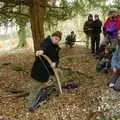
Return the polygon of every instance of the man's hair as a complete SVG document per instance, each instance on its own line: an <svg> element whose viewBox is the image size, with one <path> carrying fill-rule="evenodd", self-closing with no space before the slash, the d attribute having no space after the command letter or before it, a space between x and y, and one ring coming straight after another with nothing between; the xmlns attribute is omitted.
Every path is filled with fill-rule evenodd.
<svg viewBox="0 0 120 120"><path fill-rule="evenodd" d="M88 17L93 17L93 15L91 14L89 14Z"/></svg>
<svg viewBox="0 0 120 120"><path fill-rule="evenodd" d="M94 17L99 17L98 13L97 15L96 13Z"/></svg>
<svg viewBox="0 0 120 120"><path fill-rule="evenodd" d="M62 33L59 31L57 31L53 33L52 36L56 36L60 38L61 41Z"/></svg>
<svg viewBox="0 0 120 120"><path fill-rule="evenodd" d="M119 11L115 8L111 8L108 13L109 14L110 14L114 12L118 13L117 12Z"/></svg>
<svg viewBox="0 0 120 120"><path fill-rule="evenodd" d="M88 20L91 20L91 17L93 20L93 15L91 14L88 15Z"/></svg>

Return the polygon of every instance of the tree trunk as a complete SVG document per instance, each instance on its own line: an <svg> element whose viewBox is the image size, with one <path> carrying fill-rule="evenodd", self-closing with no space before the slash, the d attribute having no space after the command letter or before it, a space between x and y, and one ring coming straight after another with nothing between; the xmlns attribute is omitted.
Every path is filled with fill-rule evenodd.
<svg viewBox="0 0 120 120"><path fill-rule="evenodd" d="M25 28L25 24L23 25L24 24L20 24L19 27L18 35L19 37L19 42L16 48L28 47L27 46L26 33Z"/></svg>
<svg viewBox="0 0 120 120"><path fill-rule="evenodd" d="M43 7L40 6L46 6L47 2L47 0L33 0L32 3L31 10L31 14L30 12L31 16L31 21L32 33L33 37L34 49L36 51L40 49L40 44L44 38L44 23L45 9L47 8Z"/></svg>

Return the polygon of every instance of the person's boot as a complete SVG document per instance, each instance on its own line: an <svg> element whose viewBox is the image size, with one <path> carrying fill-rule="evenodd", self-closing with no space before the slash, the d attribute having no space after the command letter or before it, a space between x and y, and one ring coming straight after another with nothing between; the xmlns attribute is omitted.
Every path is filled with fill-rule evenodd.
<svg viewBox="0 0 120 120"><path fill-rule="evenodd" d="M114 88L114 83L111 83L107 86L110 88Z"/></svg>

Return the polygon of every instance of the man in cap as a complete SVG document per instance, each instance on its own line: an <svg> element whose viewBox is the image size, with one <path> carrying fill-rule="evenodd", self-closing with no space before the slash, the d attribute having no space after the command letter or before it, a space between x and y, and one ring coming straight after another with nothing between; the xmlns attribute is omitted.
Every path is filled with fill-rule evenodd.
<svg viewBox="0 0 120 120"><path fill-rule="evenodd" d="M87 42L86 40L86 45L87 49L89 46L89 42L91 42L92 30L93 16L94 15L90 14L88 15L88 19L84 24L84 25L83 29L86 36Z"/></svg>
<svg viewBox="0 0 120 120"><path fill-rule="evenodd" d="M100 40L100 36L102 23L100 19L99 20L99 15L96 14L94 17L96 19L93 21L92 28L92 39L91 43L92 53L96 55L97 58L99 55L99 50Z"/></svg>
<svg viewBox="0 0 120 120"><path fill-rule="evenodd" d="M115 49L117 44L117 33L120 28L120 15L119 17L118 13L116 9L111 9L108 14L109 16L105 22L104 25L104 29L103 27L104 31L105 38L106 40L101 44L104 45L102 44L108 45L110 43L112 49Z"/></svg>

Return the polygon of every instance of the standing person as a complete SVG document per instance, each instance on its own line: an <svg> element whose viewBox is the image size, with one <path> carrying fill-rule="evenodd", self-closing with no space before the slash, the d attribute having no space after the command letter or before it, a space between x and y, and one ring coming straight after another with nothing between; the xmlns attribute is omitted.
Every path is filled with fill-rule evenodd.
<svg viewBox="0 0 120 120"><path fill-rule="evenodd" d="M66 41L65 42L66 46L69 46L71 49L75 43L76 39L76 36L73 30L71 33L71 34L66 37Z"/></svg>
<svg viewBox="0 0 120 120"><path fill-rule="evenodd" d="M105 22L103 27L103 31L104 39L101 44L100 47L100 51L99 49L100 53L101 53L105 51L106 46L110 44L110 40L106 37L109 36L106 34L108 34L106 30L106 26L111 22L112 18L112 13L113 12L109 11L107 20Z"/></svg>
<svg viewBox="0 0 120 120"><path fill-rule="evenodd" d="M99 18L99 15L96 14L94 17L95 19L92 25L92 39L91 43L92 53L96 55L97 56L99 56L99 51L100 39L100 35L101 31L102 23Z"/></svg>
<svg viewBox="0 0 120 120"><path fill-rule="evenodd" d="M108 45L110 43L111 44L111 48L114 49L116 49L117 43L117 33L120 28L120 15L119 17L118 13L116 9L113 9L109 11L109 16L107 20L105 21L104 26L105 39L107 40L103 41L102 46L103 44Z"/></svg>
<svg viewBox="0 0 120 120"><path fill-rule="evenodd" d="M84 32L86 36L87 41L86 42L86 46L88 49L89 45L89 41L91 41L92 30L93 16L92 14L89 14L88 19L85 23L84 26L83 30L84 28Z"/></svg>
<svg viewBox="0 0 120 120"><path fill-rule="evenodd" d="M61 32L57 31L52 34L52 35L47 37L44 41L40 48L40 50L36 52L36 58L34 63L32 67L31 76L33 78L30 90L30 94L28 98L28 108L31 112L34 108L34 106L37 94L38 94L41 88L48 87L49 85L49 77L54 74L52 67L57 67L57 66L59 62L59 54L60 48L58 44L61 39ZM53 63L52 62L52 66L50 66L48 62L42 57L42 55L46 55L51 59Z"/></svg>

